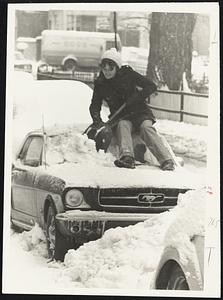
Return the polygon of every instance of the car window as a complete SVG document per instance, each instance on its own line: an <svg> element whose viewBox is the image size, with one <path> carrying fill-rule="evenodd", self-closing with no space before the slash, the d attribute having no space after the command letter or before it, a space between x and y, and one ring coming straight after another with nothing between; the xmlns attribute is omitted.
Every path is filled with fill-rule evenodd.
<svg viewBox="0 0 223 300"><path fill-rule="evenodd" d="M108 49L113 48L115 47L115 41L111 40L113 41L110 40L108 41L106 41L106 50L110 50ZM117 42L117 47L118 49L116 50L121 51L121 44L118 40Z"/></svg>
<svg viewBox="0 0 223 300"><path fill-rule="evenodd" d="M30 143L29 144L26 150L22 159L24 165L27 165L36 167L42 164L42 158L43 142L43 138L41 137L32 137L30 141L26 141Z"/></svg>
<svg viewBox="0 0 223 300"><path fill-rule="evenodd" d="M107 50L111 48L115 47L115 42L113 41L106 41L106 50Z"/></svg>

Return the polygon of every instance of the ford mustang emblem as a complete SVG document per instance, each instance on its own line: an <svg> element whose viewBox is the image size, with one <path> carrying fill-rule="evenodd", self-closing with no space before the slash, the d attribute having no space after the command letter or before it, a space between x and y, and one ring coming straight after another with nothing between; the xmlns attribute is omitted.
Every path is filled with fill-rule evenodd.
<svg viewBox="0 0 223 300"><path fill-rule="evenodd" d="M138 196L138 200L137 198L138 203L150 204L155 203L163 203L164 201L164 194L154 194L150 193L152 194L146 193L148 194L139 194Z"/></svg>

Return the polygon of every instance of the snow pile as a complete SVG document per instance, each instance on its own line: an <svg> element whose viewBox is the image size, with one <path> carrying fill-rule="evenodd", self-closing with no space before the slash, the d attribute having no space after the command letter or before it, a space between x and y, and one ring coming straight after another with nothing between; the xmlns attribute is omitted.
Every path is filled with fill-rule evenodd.
<svg viewBox="0 0 223 300"><path fill-rule="evenodd" d="M49 134L47 137L47 153L46 151L47 171L44 165L42 169L48 173L64 180L69 185L73 186L110 187L148 187L148 185L152 187L183 188L190 188L194 189L203 186L206 180L205 173L201 176L177 166L175 172L162 172L162 176L160 176L160 168L152 165L143 165L139 166L134 170L115 168L114 163L115 157L109 152L105 153L101 149L98 153L95 148L95 143L82 134L79 127L71 126L66 127L54 126L46 129Z"/></svg>
<svg viewBox="0 0 223 300"><path fill-rule="evenodd" d="M155 125L155 126L160 133L165 136L165 137L172 148L175 154L182 155L186 157L195 159L203 161L206 161L207 147L207 126L197 125L186 123L168 120L158 120Z"/></svg>
<svg viewBox="0 0 223 300"><path fill-rule="evenodd" d="M148 221L124 228L111 229L105 232L104 236L99 240L88 243L82 246L77 250L69 250L66 255L64 263L67 268L64 272L75 282L81 282L83 287L127 288L130 286L133 288L145 288L148 284L148 276L150 272L154 271L158 261L162 248L162 243L165 226L158 218L154 216ZM167 216L166 223L170 221Z"/></svg>
<svg viewBox="0 0 223 300"><path fill-rule="evenodd" d="M13 88L10 94L11 99L10 100L13 106L12 114L13 116L13 152L14 156L19 145L26 134L31 131L45 127L56 126L68 126L71 124L81 125L84 130L92 121L89 111L89 107L92 95L92 89L88 86L80 81L68 80L43 80L38 81L33 79L32 75L24 72L14 72L12 75ZM103 107L101 114L104 121L108 120L108 108Z"/></svg>
<svg viewBox="0 0 223 300"><path fill-rule="evenodd" d="M19 237L23 250L28 251L33 251L31 252L35 255L42 256L47 258L48 256L47 246L46 243L46 239L45 235L42 230L37 223L31 231L26 232L22 232Z"/></svg>
<svg viewBox="0 0 223 300"><path fill-rule="evenodd" d="M66 288L85 288L108 288L117 289L122 288L141 289L148 290L154 277L155 272L164 248L170 245L175 246L179 251L182 263L186 263L189 258L193 258L193 249L191 239L195 234L204 234L204 212L207 194L204 188L200 190L190 191L184 194L180 194L178 198L178 204L174 209L157 215L152 215L148 220L123 228L119 227L106 231L102 238L85 244L76 250L70 249L66 255L64 263L54 261L47 264L46 253L46 241L43 234L37 225L29 232L25 232L21 234L12 234L10 243L9 262L7 266L7 270L17 280L11 282L10 288L16 285L18 291L36 290L40 287L46 291L50 290L46 288L52 288L52 292L58 291L64 292ZM19 276L22 267L24 271L24 276ZM35 268L35 277L31 270ZM36 278L36 274L40 275Z"/></svg>
<svg viewBox="0 0 223 300"><path fill-rule="evenodd" d="M24 294L45 293L51 288L52 293L57 286L56 281L60 275L59 262L57 268L52 269L50 265L48 264L46 239L45 239L43 231L36 225L30 232L25 232L18 234L14 232L11 235L7 249L7 254L5 262L4 285L7 292L18 294L20 293Z"/></svg>
<svg viewBox="0 0 223 300"><path fill-rule="evenodd" d="M191 257L193 249L192 245L191 240L195 233L199 235L204 235L205 228L204 225L205 209L205 205L207 197L207 192L205 188L195 192L193 191L187 191L186 195L180 194L178 198L178 204L174 210L175 214L175 218L170 226L167 231L164 242L165 246L170 246L177 247L179 252L180 258L182 263L186 264Z"/></svg>
<svg viewBox="0 0 223 300"><path fill-rule="evenodd" d="M106 166L113 166L113 162L115 158L114 158L112 154L108 153L105 154L104 151L97 152L95 148L95 142L87 138L87 136L82 134L78 128L74 127L70 127L62 134L57 135L53 137L48 137L48 141L47 162L50 164L66 162L80 163L84 163L90 165L94 165L95 167L99 165ZM85 172L87 167L84 167Z"/></svg>
<svg viewBox="0 0 223 300"><path fill-rule="evenodd" d="M99 287L108 288L137 288L148 289L149 283L155 271L164 247L170 245L174 246L179 250L183 262L187 259L191 258L193 254L193 247L190 238L197 234L204 234L204 213L206 194L206 190L198 190L196 191L190 191L185 194L179 195L178 205L172 210L159 215L155 215L146 221L124 228L117 227L117 228L108 230L101 239L87 243L76 250L69 250L65 257L64 263L65 267L61 274L61 278L69 278L76 285L80 287L95 288Z"/></svg>
<svg viewBox="0 0 223 300"><path fill-rule="evenodd" d="M92 89L82 82L76 81L60 80L56 81L52 80L46 80L40 81L34 80L30 74L17 74L15 73L13 79L15 83L14 91L12 94L12 101L16 111L15 118L16 117L14 121L21 122L20 126L27 126L33 130L42 127L43 121L43 115L44 117L44 122L45 126L51 126L57 123L61 124L80 123L85 123L87 124L91 122L91 118L88 109L92 95ZM25 122L29 119L29 123ZM19 73L24 73L22 72L16 72Z"/></svg>

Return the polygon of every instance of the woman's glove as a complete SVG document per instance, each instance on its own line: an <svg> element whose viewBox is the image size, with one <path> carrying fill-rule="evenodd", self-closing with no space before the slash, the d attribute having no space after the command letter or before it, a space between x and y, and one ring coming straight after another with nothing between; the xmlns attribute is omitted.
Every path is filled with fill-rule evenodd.
<svg viewBox="0 0 223 300"><path fill-rule="evenodd" d="M97 130L105 125L105 122L104 122L100 120L101 121L94 121L91 127L93 128L91 129L96 129Z"/></svg>
<svg viewBox="0 0 223 300"><path fill-rule="evenodd" d="M98 121L96 122L94 121L88 129L86 133L89 139L93 139L94 140L98 129L99 129L105 125L106 124L102 121Z"/></svg>

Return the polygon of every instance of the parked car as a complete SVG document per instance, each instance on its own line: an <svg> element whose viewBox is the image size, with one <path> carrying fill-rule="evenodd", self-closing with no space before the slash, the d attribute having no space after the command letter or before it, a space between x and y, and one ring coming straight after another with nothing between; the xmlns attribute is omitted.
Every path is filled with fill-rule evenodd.
<svg viewBox="0 0 223 300"><path fill-rule="evenodd" d="M80 146L92 141L87 139L83 141L83 123L88 123L90 119L88 109L92 93L89 87L80 82L62 80L58 81L33 81L30 89L14 89L14 100L18 97L17 105L25 99L21 93L26 93L28 111L24 109L29 119L22 115L21 120L26 127L41 113L37 109L45 110L45 124L48 119L47 114L47 109L53 121L64 119L73 121L73 127L64 127L62 131L53 125L29 132L25 137L17 151L12 166L11 209L11 221L14 226L30 231L37 222L44 230L47 240L49 255L62 261L66 252L70 248L77 248L84 243L101 237L106 230L112 227L125 226L146 220L154 213L159 213L170 209L176 205L179 193L183 193L195 187L196 183L191 174L182 178L182 171L164 172L154 166L138 167L134 170L121 169L113 167L113 162L108 166L103 165L104 156L100 159L101 165L96 163L91 166L91 155L98 156L97 151L93 152L92 148L85 152ZM62 156L66 143L72 146L70 153L71 157ZM85 163L80 161L81 151L85 159ZM18 81L19 86L22 87L22 82ZM20 131L18 124L15 129ZM74 152L77 147L80 152ZM77 144L73 142L78 138Z"/></svg>
<svg viewBox="0 0 223 300"><path fill-rule="evenodd" d="M14 54L14 69L19 71L23 71L31 73L32 71L32 62L29 60L25 59L25 58L22 53L23 52L17 51L15 51Z"/></svg>
<svg viewBox="0 0 223 300"><path fill-rule="evenodd" d="M175 290L203 290L204 266L204 235L194 235L191 239L195 255L191 255L186 264L181 262L183 261L180 258L179 249L173 246L169 246L165 248L161 257L158 267L156 271L155 278L152 288L158 289Z"/></svg>
<svg viewBox="0 0 223 300"><path fill-rule="evenodd" d="M97 76L98 76L98 72L75 71L69 70L67 71L60 68L62 67L57 67L41 62L43 63L39 63L37 70L37 80L78 80L84 82L86 82L89 86L93 87L93 83Z"/></svg>
<svg viewBox="0 0 223 300"><path fill-rule="evenodd" d="M202 187L204 188L188 192L184 195L180 195L178 201L178 205L175 210L174 218L166 230L163 242L164 248L154 275L151 282L151 288L165 290L203 290L204 286L204 242L206 230L205 229L205 219L206 203L213 200L213 193L211 187Z"/></svg>

